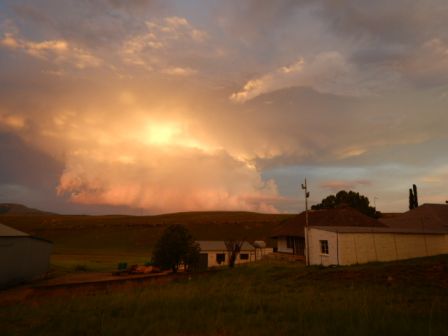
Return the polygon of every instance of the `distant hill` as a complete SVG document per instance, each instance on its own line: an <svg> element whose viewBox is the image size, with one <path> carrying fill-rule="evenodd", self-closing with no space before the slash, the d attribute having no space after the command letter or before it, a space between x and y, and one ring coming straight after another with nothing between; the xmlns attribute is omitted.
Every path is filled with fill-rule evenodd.
<svg viewBox="0 0 448 336"><path fill-rule="evenodd" d="M186 226L197 240L219 240L243 238L250 241L259 240L266 240L269 246L273 246L271 239L272 233L279 223L295 215L289 214L265 214L249 212L216 211L214 212L186 212L149 216L136 216L114 215L99 216L79 215L57 215L40 212L41 215L30 215L24 212L7 215L0 215L0 222L23 232L50 240L54 242L54 253L84 253L115 254L146 251L147 255L166 226L173 224L182 224Z"/></svg>
<svg viewBox="0 0 448 336"><path fill-rule="evenodd" d="M0 215L53 215L53 213L41 211L41 210L30 208L26 206L21 204L9 203L0 203Z"/></svg>

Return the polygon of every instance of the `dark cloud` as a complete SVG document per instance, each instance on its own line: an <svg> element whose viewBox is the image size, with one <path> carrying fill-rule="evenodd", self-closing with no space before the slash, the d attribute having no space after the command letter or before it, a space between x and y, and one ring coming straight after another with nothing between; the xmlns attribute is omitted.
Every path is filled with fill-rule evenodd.
<svg viewBox="0 0 448 336"><path fill-rule="evenodd" d="M352 0L339 0L341 1L322 2L322 11L320 12L331 27L333 31L341 33L346 38L359 38L360 40L368 38L370 43L383 44L411 44L433 37L433 34L442 34L446 36L447 32L441 28L446 25L446 17L448 13L448 8L444 0L431 0L423 2L418 0L408 1L373 1L364 0L360 1Z"/></svg>
<svg viewBox="0 0 448 336"><path fill-rule="evenodd" d="M24 185L36 188L47 188L52 189L55 194L55 189L58 183L57 182L64 166L63 163L57 161L53 158L37 149L27 144L21 139L15 135L7 133L0 133L0 184L13 184Z"/></svg>

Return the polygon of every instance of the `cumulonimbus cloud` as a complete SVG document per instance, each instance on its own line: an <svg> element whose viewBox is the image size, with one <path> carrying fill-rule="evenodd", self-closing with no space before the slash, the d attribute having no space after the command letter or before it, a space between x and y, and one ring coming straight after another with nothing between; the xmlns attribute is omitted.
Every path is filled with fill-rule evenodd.
<svg viewBox="0 0 448 336"><path fill-rule="evenodd" d="M73 202L91 204L127 205L148 209L154 212L201 210L229 210L236 209L252 211L276 212L270 201L279 198L274 181L262 181L258 173L224 152L206 153L193 149L172 148L168 151L147 146L137 159L130 160L123 156L114 161L98 158L102 156L97 151L93 154L87 152L74 154L69 158L58 188L59 194L68 194ZM130 148L122 148L121 151L127 150L129 153ZM148 152L148 156L143 156L143 152Z"/></svg>
<svg viewBox="0 0 448 336"><path fill-rule="evenodd" d="M143 106L137 106L131 93L116 95L115 103L105 102L102 107L107 109L106 115L90 109L80 112L72 111L59 107L49 109L45 115L29 115L27 120L32 126L32 133L21 131L18 118L2 117L1 122L28 140L34 139L34 144L47 153L63 152L64 170L61 175L57 191L59 195L67 195L72 202L86 204L124 205L156 212L199 210L240 210L270 212L277 212L274 203L282 201L274 181L262 179L260 172L248 161L212 142L195 134L188 118L179 114L173 115L162 108L152 113L145 112ZM95 102L96 110L101 102Z"/></svg>

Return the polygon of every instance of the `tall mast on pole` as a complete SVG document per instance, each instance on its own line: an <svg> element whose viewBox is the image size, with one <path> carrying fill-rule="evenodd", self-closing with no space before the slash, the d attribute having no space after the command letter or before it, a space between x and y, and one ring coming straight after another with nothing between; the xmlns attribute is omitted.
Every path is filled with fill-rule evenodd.
<svg viewBox="0 0 448 336"><path fill-rule="evenodd" d="M305 226L305 230L306 254L306 264L308 267L309 263L309 248L308 233L309 229L308 208L308 199L310 195L307 188L307 181L305 177L304 184L301 185L301 186L304 191L305 199L305 213L306 221Z"/></svg>

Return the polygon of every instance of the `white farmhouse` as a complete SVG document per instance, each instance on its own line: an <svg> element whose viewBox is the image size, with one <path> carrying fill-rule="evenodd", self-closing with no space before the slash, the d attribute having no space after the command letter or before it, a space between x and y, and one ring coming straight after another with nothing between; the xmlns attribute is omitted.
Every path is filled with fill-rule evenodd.
<svg viewBox="0 0 448 336"><path fill-rule="evenodd" d="M41 238L31 236L26 233L19 231L0 223L0 288L1 288L35 279L43 275L48 271L50 263L50 256L53 246L52 242L46 240Z"/></svg>

